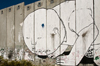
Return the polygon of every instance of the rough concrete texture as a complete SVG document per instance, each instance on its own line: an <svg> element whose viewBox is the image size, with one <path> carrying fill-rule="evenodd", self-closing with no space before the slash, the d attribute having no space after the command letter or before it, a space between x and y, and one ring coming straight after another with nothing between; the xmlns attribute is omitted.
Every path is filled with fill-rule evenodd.
<svg viewBox="0 0 100 66"><path fill-rule="evenodd" d="M43 8L46 8L46 0L43 0L35 2L35 10Z"/></svg>
<svg viewBox="0 0 100 66"><path fill-rule="evenodd" d="M6 12L6 8L1 10L0 11L0 24L1 22L0 27L0 38L1 36L0 41L0 47L5 48L6 48L7 43L6 45L7 42L6 39L7 39L6 32L7 34L6 29L7 31L6 26L6 20L7 22L6 18L7 14Z"/></svg>
<svg viewBox="0 0 100 66"><path fill-rule="evenodd" d="M98 26L96 27L94 27L94 37L96 37L97 35L96 34L100 34L100 32L98 32L98 31L100 28L100 22L99 17L100 19L100 13L99 15L100 11L100 8L98 6L100 5L100 1L94 0L94 4L93 2L94 6L94 12L93 10L94 14L93 15L94 19L94 23ZM96 58L100 58L100 45L99 47L100 41L99 43L100 39L100 35L98 35L97 39L96 40L94 43L94 47L95 49L94 54L95 52L94 58L94 62L99 66L100 64L100 59L96 59ZM98 30L96 28L98 27ZM94 26L95 26L95 25L94 24ZM94 39L95 39L96 38L94 38ZM97 49L96 50L96 48L97 48Z"/></svg>
<svg viewBox="0 0 100 66"><path fill-rule="evenodd" d="M47 9L48 9L52 8L60 4L60 1L58 0L47 0Z"/></svg>
<svg viewBox="0 0 100 66"><path fill-rule="evenodd" d="M14 54L15 44L13 43L15 43L14 39L15 41L15 37L14 33L15 29L15 25L13 24L15 24L14 19L14 6L10 6L12 7L8 7L7 10L7 54L9 58L9 59L13 59L14 58Z"/></svg>
<svg viewBox="0 0 100 66"><path fill-rule="evenodd" d="M7 18L6 20L7 16L7 15L6 11L7 12L6 8L1 10L0 11L0 55L4 57L5 58L7 58L7 54L6 56L7 50Z"/></svg>
<svg viewBox="0 0 100 66"><path fill-rule="evenodd" d="M20 55L20 57L17 56L18 59L22 59L23 57L23 43L24 45L23 40L23 28L24 14L24 3L19 4L15 5L15 49L16 55ZM20 53L19 54L19 52L20 52Z"/></svg>

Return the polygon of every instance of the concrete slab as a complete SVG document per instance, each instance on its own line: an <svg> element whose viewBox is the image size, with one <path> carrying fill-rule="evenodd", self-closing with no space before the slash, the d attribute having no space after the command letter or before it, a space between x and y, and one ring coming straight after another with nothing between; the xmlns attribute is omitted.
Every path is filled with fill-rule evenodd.
<svg viewBox="0 0 100 66"><path fill-rule="evenodd" d="M24 44L25 42L24 47L25 55L24 59L27 60L34 60L34 55L30 49L29 48L30 45L34 48L35 47L31 45L36 43L35 42L34 39L35 41L34 37L35 39L34 35L35 31L34 33L34 14L31 13L33 13L35 9L34 10L34 6L35 8L34 3L30 4L29 4L24 7L24 33L23 31L24 35ZM29 41L33 43L31 44L29 45L29 43L27 43L28 38L27 40L26 38L28 37L27 34L31 35L31 40ZM28 21L26 21L29 16L30 16L30 20L29 18ZM31 32L30 32L26 30L31 30ZM27 25L30 23L31 25ZM31 26L31 28L29 27ZM36 50L32 50L34 51ZM32 15L31 16L31 14L32 14ZM28 57L30 58L27 58Z"/></svg>
<svg viewBox="0 0 100 66"><path fill-rule="evenodd" d="M15 58L22 59L23 57L23 28L24 14L24 3L20 3L20 4L15 5L15 52L17 53L16 56L17 54L20 55Z"/></svg>
<svg viewBox="0 0 100 66"><path fill-rule="evenodd" d="M42 8L46 8L46 0L43 0L35 2L35 10L41 9Z"/></svg>
<svg viewBox="0 0 100 66"><path fill-rule="evenodd" d="M78 36L78 41L77 39L75 46L76 44L76 65L81 61L84 56L86 56L88 58L93 58L93 51L89 51L92 49L93 49L92 43L93 45L92 41L93 43L93 17L92 19L93 15L93 0L87 0L89 1L85 0L76 0L76 33L78 33L79 37Z"/></svg>
<svg viewBox="0 0 100 66"><path fill-rule="evenodd" d="M60 39L60 35L61 31L60 33L61 29L60 30L61 26L61 25L59 17L60 15L60 6L56 4L59 4L61 2L58 0L47 0L47 50L48 50L47 54L49 54L50 58L52 55L54 59L56 57L61 53L60 50L61 52L60 48L61 50L60 45L61 44L60 41L61 43ZM56 34L56 32L57 32L57 33Z"/></svg>
<svg viewBox="0 0 100 66"><path fill-rule="evenodd" d="M13 24L15 24L14 19L14 12L15 14L14 10L14 6L10 6L12 7L8 7L7 10L7 43L8 55L9 59L15 58L13 57L14 55L15 45L15 41L14 43L15 39L14 33L15 29L15 25Z"/></svg>
<svg viewBox="0 0 100 66"><path fill-rule="evenodd" d="M94 39L97 39L94 41L94 62L99 66L100 66L100 18L99 20L100 16L100 8L97 6L100 6L100 1L94 0L93 4L94 8L94 9L93 13L94 12L93 16L95 25L94 23ZM96 37L97 37L98 38L96 38Z"/></svg>
<svg viewBox="0 0 100 66"><path fill-rule="evenodd" d="M60 4L60 1L58 0L47 0L47 9L48 9L52 8Z"/></svg>

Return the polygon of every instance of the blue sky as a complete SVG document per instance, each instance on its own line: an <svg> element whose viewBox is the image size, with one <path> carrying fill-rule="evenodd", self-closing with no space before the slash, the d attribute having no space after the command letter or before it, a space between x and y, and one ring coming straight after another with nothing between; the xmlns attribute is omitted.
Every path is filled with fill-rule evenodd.
<svg viewBox="0 0 100 66"><path fill-rule="evenodd" d="M25 5L38 1L40 0L0 0L0 10L7 7L18 4L18 3L25 2Z"/></svg>

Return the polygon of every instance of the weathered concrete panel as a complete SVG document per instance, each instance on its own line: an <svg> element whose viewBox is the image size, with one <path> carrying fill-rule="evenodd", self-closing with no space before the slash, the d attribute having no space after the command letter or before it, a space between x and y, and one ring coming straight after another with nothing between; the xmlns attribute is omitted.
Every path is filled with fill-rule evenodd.
<svg viewBox="0 0 100 66"><path fill-rule="evenodd" d="M22 35L23 31L23 28L22 30L23 26L24 14L24 3L19 3L21 4L15 5L15 49L16 55L19 55L15 57L20 60L21 58L22 60L23 54L23 33Z"/></svg>
<svg viewBox="0 0 100 66"><path fill-rule="evenodd" d="M61 48L61 52L62 52L66 53L66 55L61 57L61 61L62 63L60 64L65 65L69 66L67 65L73 65L74 66L75 64L75 43L74 45L76 38L75 39L76 35L73 31L77 31L75 29L75 1L69 1L71 0L67 1L67 0L65 2L61 3L60 7L61 5L61 44L62 42Z"/></svg>
<svg viewBox="0 0 100 66"><path fill-rule="evenodd" d="M79 64L78 66L85 66L83 64Z"/></svg>
<svg viewBox="0 0 100 66"><path fill-rule="evenodd" d="M6 34L6 29L7 31L6 26L6 20L7 22L6 18L7 14L6 16L6 9L2 9L1 11L0 9L0 38L1 36L0 41L0 47L6 48L6 37L7 39Z"/></svg>
<svg viewBox="0 0 100 66"><path fill-rule="evenodd" d="M60 4L59 0L47 0L47 8L50 9L51 7L51 9Z"/></svg>
<svg viewBox="0 0 100 66"><path fill-rule="evenodd" d="M35 53L39 55L46 55L46 48L47 50L46 43L46 26L47 28L46 23L46 9L43 8L46 8L46 0L41 0L43 1L39 1L35 2L35 13L34 11L35 15L35 44L36 42L35 49Z"/></svg>
<svg viewBox="0 0 100 66"><path fill-rule="evenodd" d="M86 64L83 66L96 66L93 64Z"/></svg>
<svg viewBox="0 0 100 66"><path fill-rule="evenodd" d="M0 10L0 55L4 56L4 58L6 58L6 54L7 44L7 25L6 21L7 23L6 16L7 18L6 9L7 8Z"/></svg>
<svg viewBox="0 0 100 66"><path fill-rule="evenodd" d="M93 50L90 49L93 49L93 17L92 19L93 15L93 0L76 0L76 33L78 34L76 42L75 46L76 44L76 65L79 64L83 57L86 56L88 58L93 58Z"/></svg>
<svg viewBox="0 0 100 66"><path fill-rule="evenodd" d="M98 0L99 1L95 0L94 1L94 24L95 22L94 27L94 33L95 31L94 35L94 39L96 39L94 42L94 62L99 66L100 66L100 10L99 5L100 7L100 1Z"/></svg>
<svg viewBox="0 0 100 66"><path fill-rule="evenodd" d="M8 58L10 59L14 58L13 55L14 57L14 52L15 48L14 39L15 38L14 33L14 27L15 29L14 20L14 6L10 6L12 7L8 7L7 10L7 40L8 54Z"/></svg>
<svg viewBox="0 0 100 66"><path fill-rule="evenodd" d="M35 39L34 32L35 34L34 29L34 14L32 14L34 10L34 3L31 4L27 5L24 7L24 26L23 30L24 28L23 34L24 32L24 39L25 43L24 47L25 55L24 59L27 60L34 60L34 56L32 52L33 51L34 53L35 50L31 48L35 48L34 43L35 45L35 40L34 42ZM26 39L29 37L31 39Z"/></svg>
<svg viewBox="0 0 100 66"><path fill-rule="evenodd" d="M48 56L53 58L58 57L56 56L60 55L61 51L60 53L60 46L59 48L60 44L60 40L59 42L60 38L60 30L61 32L60 27L60 22L59 18L60 14L60 6L59 5L54 7L54 5L57 5L55 4L61 2L58 0L54 0L52 3L51 0L47 0L47 8L51 8L49 9L47 9L47 50L49 51L46 53L50 55Z"/></svg>
<svg viewBox="0 0 100 66"><path fill-rule="evenodd" d="M35 2L35 10L41 9L42 8L46 8L46 0L43 0Z"/></svg>
<svg viewBox="0 0 100 66"><path fill-rule="evenodd" d="M35 9L33 8L35 8L34 3L30 3L32 4L29 4L25 6L24 5L24 9L25 13L24 11L24 17L26 18L30 13L34 12ZM33 14L33 16L34 16L34 15ZM34 18L33 17L33 19L34 19Z"/></svg>

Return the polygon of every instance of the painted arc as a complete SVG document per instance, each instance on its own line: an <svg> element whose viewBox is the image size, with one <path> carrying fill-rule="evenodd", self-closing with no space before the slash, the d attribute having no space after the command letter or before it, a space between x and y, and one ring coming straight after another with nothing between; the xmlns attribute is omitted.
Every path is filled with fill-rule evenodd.
<svg viewBox="0 0 100 66"><path fill-rule="evenodd" d="M46 9L39 9L35 11L35 44L36 42L35 49L35 53L38 55L46 55L46 13ZM43 25L42 26L41 28L41 24L44 24L45 24L45 27L43 27Z"/></svg>
<svg viewBox="0 0 100 66"><path fill-rule="evenodd" d="M23 34L24 33L24 39L27 46L30 49L30 51L32 51L33 53L36 53L37 55L48 55L52 53L53 54L54 51L56 50L60 44L56 44L55 49L52 49L53 45L51 45L52 44L51 41L49 41L52 37L51 37L51 34L54 34L55 35L56 34L56 36L55 37L56 39L59 39L59 33L58 32L60 30L58 25L59 25L59 18L56 12L53 10L52 9L48 9L47 12L48 13L48 17L56 17L51 19L48 18L48 20L50 20L51 23L48 24L49 26L48 27L50 27L50 28L48 28L49 29L49 34L47 35L49 37L49 40L48 41L49 41L48 43L50 44L47 44L48 45L48 49L46 49L46 44L42 42L43 42L46 37L43 36L47 33L42 33L44 31L47 29L45 27L47 26L43 22L46 22L44 21L45 19L44 17L45 17L44 14L40 14L46 11L46 9L40 9L35 11L36 11L31 13L25 18L25 20L24 20L24 27L23 28L24 28ZM37 13L38 14L38 16L41 15L41 17L40 18L36 18L38 21L36 21L36 25L35 26L37 27L37 30L35 30L35 31L38 31L39 33L36 33L40 35L35 36L35 44L33 43L32 37L33 35L32 35L33 30L32 30L33 28L32 28L33 27L33 20L32 19L33 18L32 15L34 15L34 13ZM61 53L63 53L64 52L67 46L67 44L65 48L64 47ZM36 49L35 52L32 50L33 46L35 46L35 48ZM44 20L43 19L41 19L41 17L43 17L44 18ZM58 50L56 53L60 53ZM42 24L42 27L41 27L41 24ZM39 34L39 33L42 33L42 34ZM58 56L58 54L55 57ZM44 28L43 30L42 28ZM48 53L46 54L46 52ZM53 14L51 15L51 14ZM56 23L54 24L54 23ZM55 25L53 26L53 25ZM56 8L56 7L55 7ZM30 16L31 16L31 17ZM43 16L44 16L44 17ZM45 26L45 27L44 26ZM57 33L56 32L57 32ZM57 34L58 34L58 35ZM59 40L58 40L59 41ZM51 43L51 44L50 43ZM51 55L50 56L51 56Z"/></svg>
<svg viewBox="0 0 100 66"><path fill-rule="evenodd" d="M36 10L28 15L25 19L24 22L24 32L23 30L24 35L24 39L27 46L31 52L37 54L35 55L43 56L47 56L51 58L57 58L57 64L66 65L75 65L75 62L77 66L78 65L84 56L84 55L89 58L90 58L94 55L90 54L89 54L88 50L92 50L89 48L95 49L90 46L93 45L93 41L95 41L97 36L96 34L96 37L93 37L93 25L96 29L97 26L93 24L93 3L89 0L85 2L86 1L80 0L82 1L76 1L77 3L77 7L75 12L75 1L67 1L60 4L61 8L61 16L59 12L59 5L55 6L54 8L48 9L43 8ZM99 56L96 55L95 57L96 61L94 62L98 62L99 60ZM33 24L33 15L35 15L35 24ZM34 37L33 35L33 31L35 31L35 35ZM35 43L33 42L33 38L35 38ZM86 5L84 7L83 3L83 1ZM33 26L35 26L35 30L34 30ZM65 54L64 56L60 56L63 54ZM63 62L64 63L59 63L59 62ZM59 41L60 39L61 43ZM80 4L81 6L78 5ZM70 10L69 8L70 6ZM75 21L76 19L76 23ZM96 32L98 32L97 30ZM35 48L33 48L34 46ZM35 51L33 50L35 49ZM60 52L59 50L60 48ZM88 3L90 4L87 4ZM85 16L82 16L83 15Z"/></svg>

